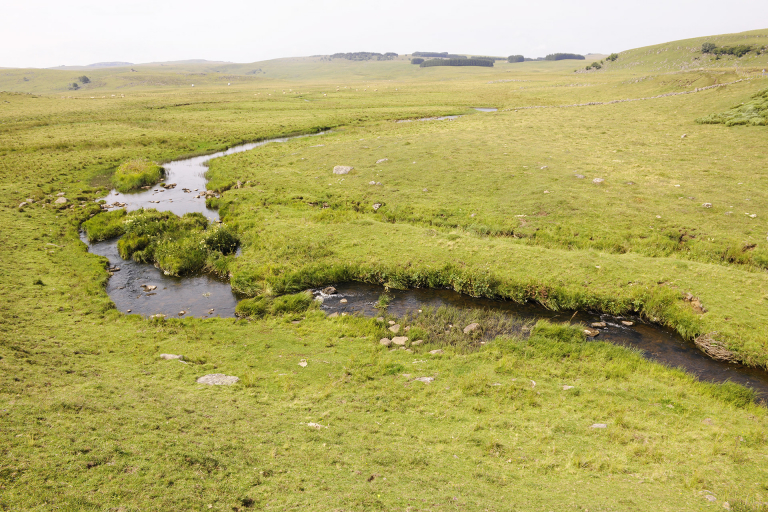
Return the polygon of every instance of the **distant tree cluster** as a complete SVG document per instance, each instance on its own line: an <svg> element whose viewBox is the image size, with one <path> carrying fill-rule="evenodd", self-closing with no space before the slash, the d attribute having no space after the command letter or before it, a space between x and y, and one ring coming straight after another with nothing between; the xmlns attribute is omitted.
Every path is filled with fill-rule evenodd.
<svg viewBox="0 0 768 512"><path fill-rule="evenodd" d="M86 84L90 83L90 79L87 76L83 75L84 76L80 76L78 79L81 83Z"/></svg>
<svg viewBox="0 0 768 512"><path fill-rule="evenodd" d="M543 59L549 61L570 60L585 60L585 57L581 55L569 53L557 53L553 54L549 54Z"/></svg>
<svg viewBox="0 0 768 512"><path fill-rule="evenodd" d="M415 57L441 58L454 59L465 59L468 57L464 56L455 54L450 54L446 52L439 53L437 52L413 52L412 56Z"/></svg>
<svg viewBox="0 0 768 512"><path fill-rule="evenodd" d="M494 67L494 61L481 59L433 59L431 60L427 60L420 64L420 67L447 66L471 66Z"/></svg>
<svg viewBox="0 0 768 512"><path fill-rule="evenodd" d="M355 61L360 61L375 60L380 61L387 60L391 60L399 56L397 53L389 52L383 54L374 52L356 52L352 53L337 53L330 56L332 59L339 58Z"/></svg>
<svg viewBox="0 0 768 512"><path fill-rule="evenodd" d="M603 61L599 61L601 62L594 62L586 67L585 69L588 70L594 69L597 70L601 69Z"/></svg>
<svg viewBox="0 0 768 512"><path fill-rule="evenodd" d="M739 58L756 49L749 45L740 45L721 47L717 47L714 43L709 42L702 44L702 53L707 54L714 54L718 58L723 55L733 55Z"/></svg>
<svg viewBox="0 0 768 512"><path fill-rule="evenodd" d="M78 83L79 82L72 82L68 87L69 90L78 90L80 87Z"/></svg>
<svg viewBox="0 0 768 512"><path fill-rule="evenodd" d="M512 63L523 62L526 60L523 55L512 55L507 58L507 59L509 63Z"/></svg>
<svg viewBox="0 0 768 512"><path fill-rule="evenodd" d="M422 64L425 60L424 58L412 58L411 60L411 64L418 65Z"/></svg>
<svg viewBox="0 0 768 512"><path fill-rule="evenodd" d="M471 56L470 59L474 59L487 60L496 61L505 60L507 59L502 57L482 56Z"/></svg>
<svg viewBox="0 0 768 512"><path fill-rule="evenodd" d="M613 62L617 60L619 56L615 53L611 53L606 59L607 60Z"/></svg>

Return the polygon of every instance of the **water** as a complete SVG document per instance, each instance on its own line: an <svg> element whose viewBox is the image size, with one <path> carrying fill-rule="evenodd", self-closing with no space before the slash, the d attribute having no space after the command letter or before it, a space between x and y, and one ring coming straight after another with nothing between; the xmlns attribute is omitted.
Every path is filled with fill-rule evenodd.
<svg viewBox="0 0 768 512"><path fill-rule="evenodd" d="M528 320L547 319L552 321L588 324L604 320L607 325L596 339L639 349L650 359L675 367L680 367L706 381L719 382L730 380L754 388L764 401L768 396L768 373L760 370L712 360L671 330L648 324L637 318L624 319L635 322L633 326L623 326L619 318L587 312L555 312L536 305L522 305L511 302L473 298L448 290L417 289L391 292L394 297L388 308L388 314L399 316L427 307L450 306L465 309L495 309ZM233 292L229 283L206 273L178 278L164 275L161 270L151 265L123 260L118 254L116 240L89 244L89 251L107 258L112 266L121 268L108 280L107 291L119 311L147 316L161 313L167 316L222 317L233 317L238 298ZM205 197L199 194L206 190L206 163L213 158L250 150L272 142L286 142L293 136L237 146L222 152L172 162L164 165L167 183L176 183L175 188L167 189L157 186L141 192L124 194L113 191L104 199L110 204L117 202L129 211L141 208L153 208L181 215L191 212L200 212L213 221L218 220L218 212L205 207ZM383 291L382 287L358 283L347 283L337 286L340 293L326 297L322 307L326 312L357 313L369 316L379 316L379 311L372 307ZM339 302L346 297L347 303ZM483 111L496 110L477 108ZM441 119L456 119L451 116Z"/></svg>
<svg viewBox="0 0 768 512"><path fill-rule="evenodd" d="M499 109L496 108L488 107L474 107L475 110L482 112L495 112Z"/></svg>
<svg viewBox="0 0 768 512"><path fill-rule="evenodd" d="M392 290L387 293L392 297L386 312L397 317L429 307L449 306L461 309L485 309L505 312L516 317L533 321L545 319L555 322L588 325L594 322L605 322L608 327L599 329L600 333L595 339L641 350L648 359L674 367L680 367L704 381L717 382L732 381L756 389L761 400L768 400L768 373L762 370L735 364L716 361L706 356L691 342L685 340L672 330L648 323L637 317L619 317L591 312L551 311L534 304L519 304L512 302L470 297L450 290L415 289L403 291ZM344 283L336 286L337 294L323 297L323 309L329 313L361 314L370 317L380 316L381 312L373 306L385 289L379 286L360 283ZM621 320L632 321L635 325L627 326L621 324ZM347 303L340 303L341 299L346 299Z"/></svg>

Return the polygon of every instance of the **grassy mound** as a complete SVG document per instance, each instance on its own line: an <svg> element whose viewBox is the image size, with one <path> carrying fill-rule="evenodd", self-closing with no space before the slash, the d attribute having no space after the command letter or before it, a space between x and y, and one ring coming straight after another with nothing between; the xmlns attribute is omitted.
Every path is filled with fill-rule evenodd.
<svg viewBox="0 0 768 512"><path fill-rule="evenodd" d="M286 295L274 298L260 296L240 301L236 308L236 315L240 317L262 317L269 314L274 315L296 313L301 313L308 310L314 303L311 292L305 291L296 294Z"/></svg>
<svg viewBox="0 0 768 512"><path fill-rule="evenodd" d="M134 159L125 162L119 166L114 175L113 180L114 187L121 192L126 192L157 183L162 177L164 173L164 169L157 163L142 159Z"/></svg>
<svg viewBox="0 0 768 512"><path fill-rule="evenodd" d="M696 122L700 124L724 124L727 126L744 125L759 126L764 126L768 125L768 89L765 89L754 95L750 101L735 106L725 112L711 115L697 119Z"/></svg>

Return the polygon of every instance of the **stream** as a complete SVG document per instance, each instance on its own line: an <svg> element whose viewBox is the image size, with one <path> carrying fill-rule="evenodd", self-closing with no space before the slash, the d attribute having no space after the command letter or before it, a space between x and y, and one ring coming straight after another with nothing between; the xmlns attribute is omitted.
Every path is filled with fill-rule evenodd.
<svg viewBox="0 0 768 512"><path fill-rule="evenodd" d="M556 322L588 325L594 322L606 322L596 339L642 350L645 357L672 367L680 367L706 381L717 382L732 381L755 389L761 401L768 399L768 371L712 360L699 351L692 342L685 341L672 330L646 323L639 318L622 318L590 312L550 311L538 305L469 297L449 290L413 289L404 291L390 290L389 294L393 297L387 309L388 314L402 316L409 312L429 307L449 306L464 309L486 309L499 310L525 320L547 319ZM201 318L220 317L233 317L238 300L227 281L202 273L181 278L164 275L163 271L151 265L122 259L118 253L116 239L91 244L81 235L90 252L106 257L112 269L106 290L120 312L147 316L162 314L169 317L192 316ZM153 208L181 215L191 212L200 212L212 221L219 220L218 212L207 208L205 200L207 162L215 158L254 149L264 145L314 135L298 135L239 145L222 152L174 161L163 165L166 171L165 183L175 183L175 188L166 189L156 185L148 190L132 193L119 193L113 190L104 198L107 203L130 211L142 208ZM374 305L384 290L381 286L358 283L335 284L339 293L324 297L322 309L328 313L360 314L371 317L381 314ZM634 325L624 326L621 319L632 321ZM320 290L314 290L315 295L321 295Z"/></svg>

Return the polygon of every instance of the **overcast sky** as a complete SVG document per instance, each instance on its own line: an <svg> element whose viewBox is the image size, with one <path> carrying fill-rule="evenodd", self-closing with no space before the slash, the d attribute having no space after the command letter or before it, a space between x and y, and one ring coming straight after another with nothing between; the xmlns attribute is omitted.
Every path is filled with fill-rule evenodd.
<svg viewBox="0 0 768 512"><path fill-rule="evenodd" d="M217 0L135 0L119 1L91 0L8 0L0 11L0 67L51 67L61 65L82 65L105 61L124 61L135 63L202 58L238 62L252 62L274 58L361 51L409 53L417 50L504 56L514 54L536 57L555 52L608 53L685 38L768 28L768 0L646 0L639 2L596 0L477 1L365 0Z"/></svg>

